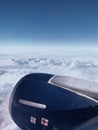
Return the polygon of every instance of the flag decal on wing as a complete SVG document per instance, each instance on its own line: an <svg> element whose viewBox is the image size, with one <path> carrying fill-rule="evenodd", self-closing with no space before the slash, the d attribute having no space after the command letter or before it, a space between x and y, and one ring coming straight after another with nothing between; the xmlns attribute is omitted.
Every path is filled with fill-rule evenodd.
<svg viewBox="0 0 98 130"><path fill-rule="evenodd" d="M44 118L41 119L41 124L45 126L48 126L49 120L48 120Z"/></svg>
<svg viewBox="0 0 98 130"><path fill-rule="evenodd" d="M32 116L30 118L30 122L34 124L36 124L36 118Z"/></svg>

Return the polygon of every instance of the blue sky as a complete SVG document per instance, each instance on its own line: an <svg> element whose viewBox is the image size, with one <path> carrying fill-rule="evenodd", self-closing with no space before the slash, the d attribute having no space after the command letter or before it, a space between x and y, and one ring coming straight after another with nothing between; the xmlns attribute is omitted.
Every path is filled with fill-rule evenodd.
<svg viewBox="0 0 98 130"><path fill-rule="evenodd" d="M17 46L21 44L22 45L30 45L35 46L35 45L39 46L44 45L48 46L46 45L52 46L50 45L56 46L60 46L61 44L67 46L97 46L98 42L98 0L1 0L0 3L0 44L7 45L12 45L16 44Z"/></svg>

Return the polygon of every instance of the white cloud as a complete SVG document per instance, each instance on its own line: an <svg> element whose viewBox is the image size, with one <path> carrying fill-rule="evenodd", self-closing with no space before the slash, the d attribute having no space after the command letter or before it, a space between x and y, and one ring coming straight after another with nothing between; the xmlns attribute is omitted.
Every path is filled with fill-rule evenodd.
<svg viewBox="0 0 98 130"><path fill-rule="evenodd" d="M44 43L38 42L23 42L19 41L5 42L2 41L0 47L0 54L5 54L3 55L12 54L30 54L39 55L37 54L42 55L50 55L59 56L74 55L78 55L78 56L82 55L86 55L90 56L94 55L98 55L98 48L96 45L95 47L83 45L78 43L77 45L73 44L71 44L60 42L62 43L56 42L57 43L51 42L42 42Z"/></svg>

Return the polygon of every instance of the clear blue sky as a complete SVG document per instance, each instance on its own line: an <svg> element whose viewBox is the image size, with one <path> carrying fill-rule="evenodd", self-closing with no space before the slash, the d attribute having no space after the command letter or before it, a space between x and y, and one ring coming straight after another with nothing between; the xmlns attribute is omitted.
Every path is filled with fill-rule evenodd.
<svg viewBox="0 0 98 130"><path fill-rule="evenodd" d="M97 45L98 43L98 0L0 0L0 43L3 44L17 44L19 40L19 44L29 43L33 45L35 44L38 45L43 43L45 44L49 43L56 45L62 43L65 45L70 45L74 44L79 45Z"/></svg>

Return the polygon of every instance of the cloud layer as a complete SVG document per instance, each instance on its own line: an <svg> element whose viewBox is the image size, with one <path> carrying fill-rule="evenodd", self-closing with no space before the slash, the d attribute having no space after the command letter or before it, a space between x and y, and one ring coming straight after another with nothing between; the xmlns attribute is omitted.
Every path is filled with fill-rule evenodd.
<svg viewBox="0 0 98 130"><path fill-rule="evenodd" d="M29 73L41 72L42 73L50 73L58 75L62 75L74 77L78 77L80 78L89 80L97 82L98 80L98 57L92 56L93 57L85 56L62 56L43 56L27 55L29 56L23 55L5 56L1 55L3 56L0 56L0 107L0 129L3 130L19 130L10 117L8 110L8 103L11 92L13 88L19 79L25 75Z"/></svg>

